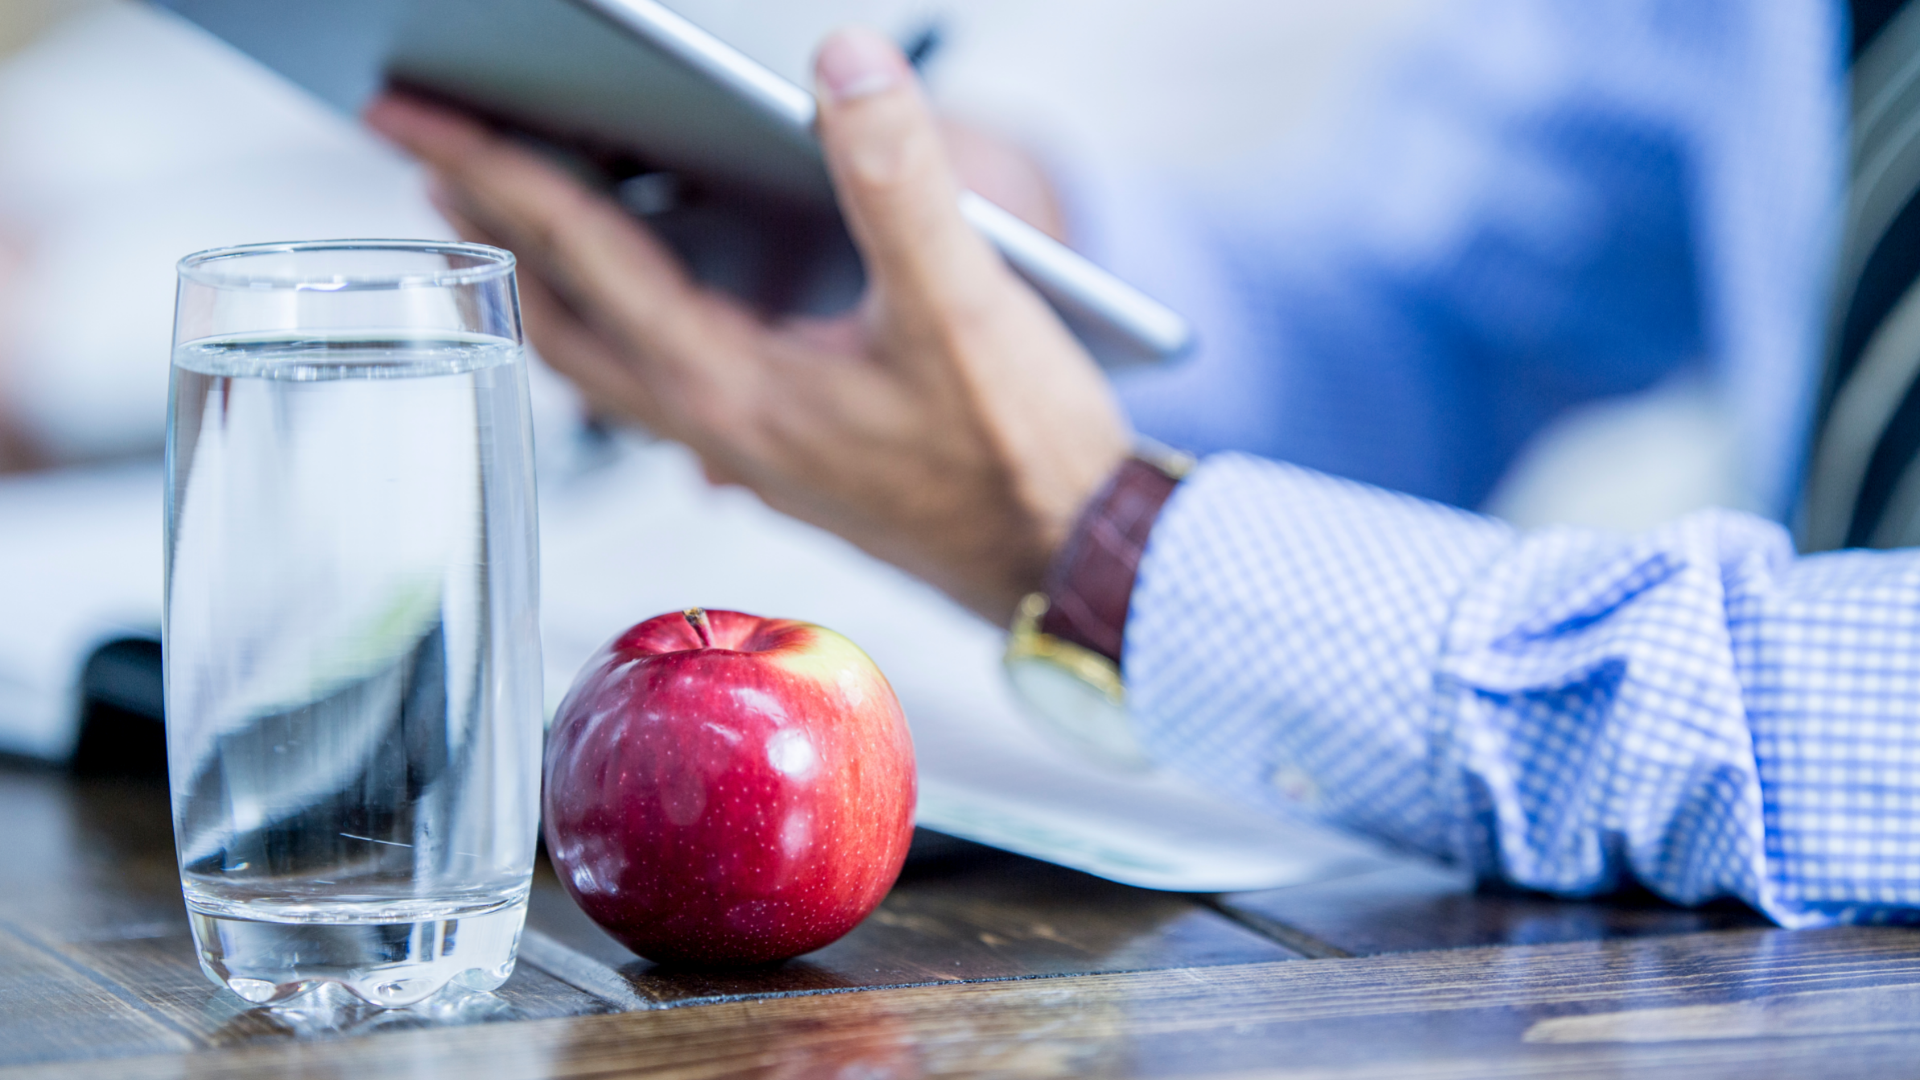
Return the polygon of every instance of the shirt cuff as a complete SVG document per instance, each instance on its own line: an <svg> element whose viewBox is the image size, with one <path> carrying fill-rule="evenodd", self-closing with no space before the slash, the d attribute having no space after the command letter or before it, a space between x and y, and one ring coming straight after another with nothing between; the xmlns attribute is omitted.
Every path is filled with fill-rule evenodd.
<svg viewBox="0 0 1920 1080"><path fill-rule="evenodd" d="M1123 664L1137 733L1151 757L1227 794L1283 812L1334 821L1443 858L1453 852L1447 823L1435 813L1430 756L1434 720L1434 674L1450 609L1473 576L1513 540L1510 527L1477 515L1294 467L1235 454L1210 457L1174 491L1151 534L1130 602Z"/></svg>

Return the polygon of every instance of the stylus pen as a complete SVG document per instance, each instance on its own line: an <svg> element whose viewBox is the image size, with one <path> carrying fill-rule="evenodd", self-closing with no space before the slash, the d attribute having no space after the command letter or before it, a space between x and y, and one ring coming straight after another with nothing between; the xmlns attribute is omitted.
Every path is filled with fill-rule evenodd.
<svg viewBox="0 0 1920 1080"><path fill-rule="evenodd" d="M936 19L927 23L923 28L903 41L901 48L911 65L918 71L924 72L927 64L941 49L946 41L940 21Z"/></svg>

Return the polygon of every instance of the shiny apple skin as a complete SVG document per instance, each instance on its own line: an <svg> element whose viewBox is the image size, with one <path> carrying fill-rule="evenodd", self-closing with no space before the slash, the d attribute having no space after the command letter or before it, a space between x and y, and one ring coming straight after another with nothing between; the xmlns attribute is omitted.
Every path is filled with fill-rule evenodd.
<svg viewBox="0 0 1920 1080"><path fill-rule="evenodd" d="M641 956L666 964L744 966L771 963L819 948L843 936L877 906L898 876L910 842L917 790L911 735L895 694L874 663L846 638L816 625L715 610L706 612L714 647L702 647L691 622L679 612L637 623L607 645L583 668L559 710L548 742L543 799L547 848L563 885L592 919Z"/></svg>

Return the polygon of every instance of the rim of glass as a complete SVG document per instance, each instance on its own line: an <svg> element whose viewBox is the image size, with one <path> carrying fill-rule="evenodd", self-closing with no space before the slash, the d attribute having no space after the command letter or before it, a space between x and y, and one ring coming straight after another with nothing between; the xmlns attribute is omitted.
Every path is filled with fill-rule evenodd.
<svg viewBox="0 0 1920 1080"><path fill-rule="evenodd" d="M471 285L499 279L512 273L517 262L512 252L490 245L457 241L365 239L257 243L209 249L186 255L175 264L181 279L212 287L262 289L308 289L320 292ZM241 271L236 264L228 273L222 268L237 261L270 254L295 255L307 252L382 251L463 256L477 260L476 265L421 273L305 275L266 275Z"/></svg>

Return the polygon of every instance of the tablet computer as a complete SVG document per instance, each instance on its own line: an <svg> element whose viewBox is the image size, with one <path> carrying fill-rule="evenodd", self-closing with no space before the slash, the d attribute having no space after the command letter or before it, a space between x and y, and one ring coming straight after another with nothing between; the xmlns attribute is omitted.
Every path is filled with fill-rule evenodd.
<svg viewBox="0 0 1920 1080"><path fill-rule="evenodd" d="M343 110L355 113L386 83L463 107L528 138L610 189L681 254L696 277L773 313L829 314L851 306L864 285L860 262L838 214L813 128L814 97L653 0L222 0L157 0ZM988 201L970 192L962 195L962 212L1055 309L1104 365L1121 366L1171 358L1189 349L1192 330L1179 315Z"/></svg>

